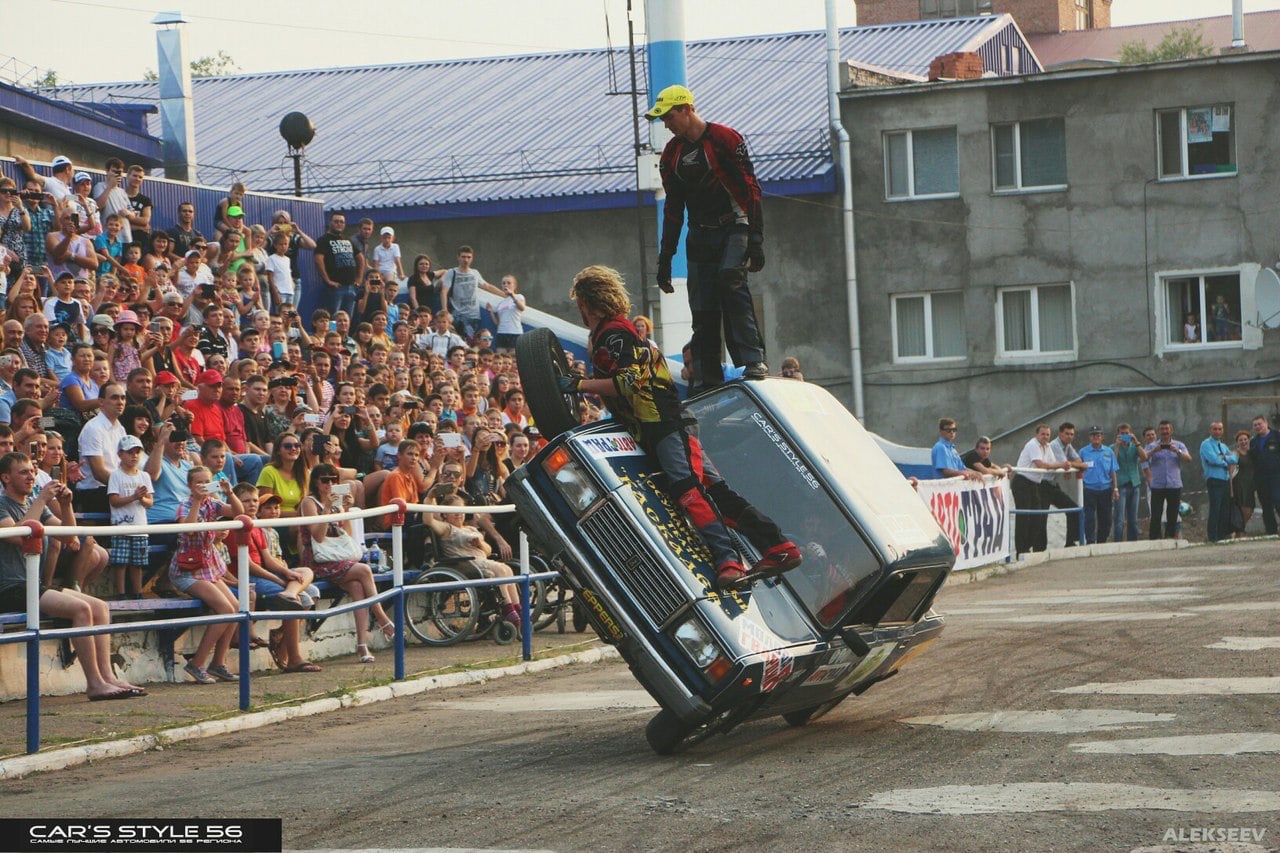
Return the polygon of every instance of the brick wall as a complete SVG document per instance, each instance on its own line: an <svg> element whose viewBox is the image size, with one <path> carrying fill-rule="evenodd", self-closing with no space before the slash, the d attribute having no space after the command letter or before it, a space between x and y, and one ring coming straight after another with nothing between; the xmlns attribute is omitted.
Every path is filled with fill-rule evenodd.
<svg viewBox="0 0 1280 853"><path fill-rule="evenodd" d="M980 79L984 70L982 58L979 54L971 52L954 52L936 58L931 62L927 78L931 81L941 79Z"/></svg>
<svg viewBox="0 0 1280 853"><path fill-rule="evenodd" d="M993 13L1007 13L1013 16L1024 33L1052 33L1075 29L1075 0L993 0ZM920 20L920 0L858 0L857 11L859 24L866 26ZM1089 0L1092 7L1094 28L1108 28L1111 24L1110 8L1112 0Z"/></svg>

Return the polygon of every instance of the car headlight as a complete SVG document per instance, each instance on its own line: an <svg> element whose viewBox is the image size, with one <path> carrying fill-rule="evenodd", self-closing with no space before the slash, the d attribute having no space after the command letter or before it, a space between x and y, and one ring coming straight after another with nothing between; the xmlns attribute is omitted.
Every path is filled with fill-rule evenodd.
<svg viewBox="0 0 1280 853"><path fill-rule="evenodd" d="M572 459L567 450L562 447L556 450L543 462L544 468L551 477L562 497L566 500L576 513L580 515L600 498L600 493L586 471Z"/></svg>
<svg viewBox="0 0 1280 853"><path fill-rule="evenodd" d="M672 636L694 663L713 683L722 679L731 668L731 663L720 646L696 617L691 616L674 629Z"/></svg>

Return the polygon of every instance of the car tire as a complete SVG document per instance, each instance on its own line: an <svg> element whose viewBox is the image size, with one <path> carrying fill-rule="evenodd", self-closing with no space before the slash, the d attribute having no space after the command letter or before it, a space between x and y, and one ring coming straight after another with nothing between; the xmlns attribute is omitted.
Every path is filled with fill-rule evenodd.
<svg viewBox="0 0 1280 853"><path fill-rule="evenodd" d="M548 328L538 328L524 333L517 340L516 353L520 379L527 403L540 433L549 440L579 425L577 410L577 395L565 395L559 388L558 377L570 375L569 367L559 340Z"/></svg>
<svg viewBox="0 0 1280 853"><path fill-rule="evenodd" d="M794 727L802 727L808 723L820 706L813 706L811 707L789 712L782 714L783 719L790 725Z"/></svg>
<svg viewBox="0 0 1280 853"><path fill-rule="evenodd" d="M686 740L696 727L683 721L674 713L664 708L647 723L645 734L647 742L657 755L671 755L680 752Z"/></svg>

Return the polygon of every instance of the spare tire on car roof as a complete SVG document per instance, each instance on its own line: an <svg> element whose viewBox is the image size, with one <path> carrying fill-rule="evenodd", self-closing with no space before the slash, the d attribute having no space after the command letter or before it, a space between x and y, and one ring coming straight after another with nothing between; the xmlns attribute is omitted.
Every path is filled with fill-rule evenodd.
<svg viewBox="0 0 1280 853"><path fill-rule="evenodd" d="M549 440L579 425L577 410L578 395L563 394L559 387L558 379L571 373L562 345L556 335L547 328L538 328L523 333L516 342L517 365L525 398L539 431Z"/></svg>

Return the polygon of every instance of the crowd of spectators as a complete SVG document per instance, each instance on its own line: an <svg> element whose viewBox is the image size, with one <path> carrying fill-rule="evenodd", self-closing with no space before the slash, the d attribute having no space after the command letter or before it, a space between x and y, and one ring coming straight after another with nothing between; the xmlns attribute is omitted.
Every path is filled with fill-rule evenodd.
<svg viewBox="0 0 1280 853"><path fill-rule="evenodd" d="M1241 537L1255 512L1260 512L1265 533L1275 535L1280 511L1280 435L1266 415L1255 415L1249 428L1238 428L1228 442L1224 423L1214 420L1195 452L1174 436L1174 425L1169 419L1143 429L1140 438L1128 423L1120 423L1109 441L1102 426L1089 427L1087 444L1075 449L1076 426L1068 421L1059 425L1056 436L1048 424L1038 424L1034 435L1022 447L1015 464L999 464L991 461L992 439L981 435L972 449L960 455L954 443L959 428L952 418L939 419L939 438L932 449L932 465L938 477L1008 477L1016 508L1027 510L1067 509L1066 545L1181 537L1182 515L1189 507L1184 498L1183 465L1199 463L1207 494L1206 539L1210 541ZM1042 551L1047 547L1047 516L1038 514L1018 514L1015 521L1015 553ZM1074 476L1082 480L1083 510L1062 486ZM1148 522L1145 536L1139 529L1139 509L1144 505Z"/></svg>
<svg viewBox="0 0 1280 853"><path fill-rule="evenodd" d="M336 508L382 506L392 499L502 503L506 476L544 444L526 404L513 356L526 304L512 273L492 285L474 265L474 249L459 246L456 266L437 270L423 252L405 270L394 230L362 219L349 234L342 213L331 214L325 235L310 236L281 209L263 224L246 223L241 183L219 202L214 234L197 231L193 202L162 212L142 192L143 169L111 159L99 183L60 156L46 175L18 159L27 181L0 180L0 268L4 339L0 351L0 471L33 471L33 486L9 513L14 522L38 511L68 523L150 524L149 535L116 535L108 545L83 536L52 546L45 559L46 613L64 612L91 587L124 598L180 592L201 599L212 612L233 612L239 579L221 536L209 531L167 537L156 525L249 515L278 517L320 516ZM272 608L296 609L314 604L313 580L325 580L359 600L374 594L373 566L362 551L336 560L323 543L344 534L361 544L366 532L358 521L254 532L250 574L256 599ZM229 626L210 626L186 666L196 683L237 679L225 661L235 633ZM468 544L488 572L488 552L511 559L514 533L504 516L468 519L484 540ZM264 640L283 669L318 670L301 655L294 621ZM21 610L25 576L18 558L0 576L4 608ZM314 263L319 281L313 312L301 318L302 264ZM158 544L173 556L163 572L148 572L148 552ZM98 679L89 692L124 699L132 688ZM357 618L359 654L370 662L367 622ZM376 628L388 634L392 625L380 606L370 608ZM19 546L0 541L0 555Z"/></svg>

